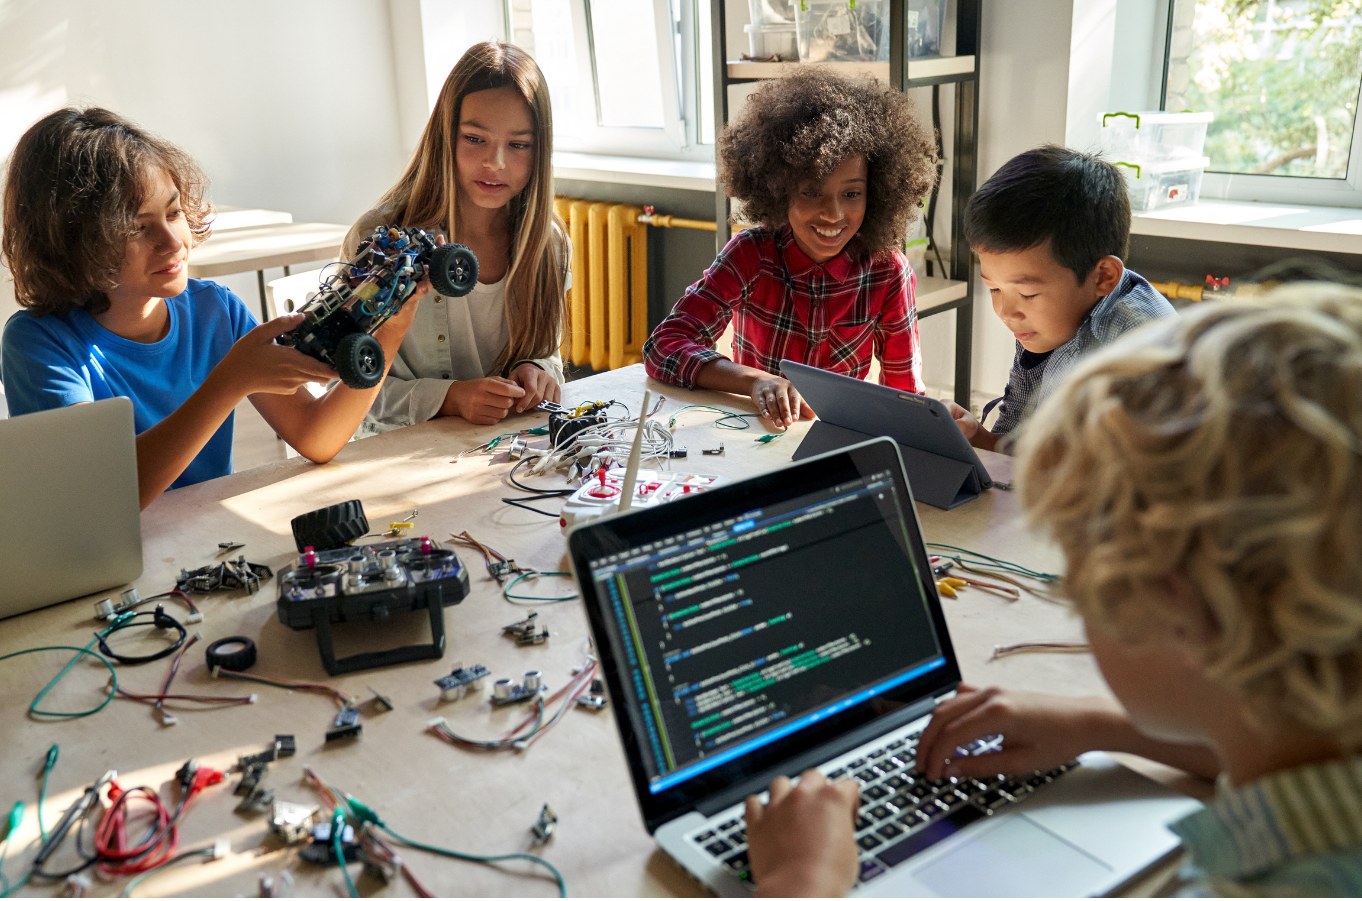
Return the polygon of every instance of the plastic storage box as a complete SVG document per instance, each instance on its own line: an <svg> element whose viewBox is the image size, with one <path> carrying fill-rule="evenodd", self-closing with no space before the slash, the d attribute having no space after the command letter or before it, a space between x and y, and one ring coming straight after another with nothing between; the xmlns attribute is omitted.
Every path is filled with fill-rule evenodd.
<svg viewBox="0 0 1362 901"><path fill-rule="evenodd" d="M890 28L888 0L854 0L854 8L851 0L795 0L794 9L800 62L811 63L844 62L881 62L889 59Z"/></svg>
<svg viewBox="0 0 1362 901"><path fill-rule="evenodd" d="M1099 114L1099 122L1102 128L1102 143L1108 159L1142 164L1168 160L1194 160L1202 157L1208 125L1214 118L1214 113L1179 113L1156 111L1140 112L1118 112Z"/></svg>
<svg viewBox="0 0 1362 901"><path fill-rule="evenodd" d="M750 19L753 26L770 25L793 25L795 20L794 7L800 0L749 0Z"/></svg>
<svg viewBox="0 0 1362 901"><path fill-rule="evenodd" d="M908 42L908 58L934 57L941 55L942 34L945 22L945 12L946 0L909 0L906 18L906 35Z"/></svg>
<svg viewBox="0 0 1362 901"><path fill-rule="evenodd" d="M764 60L774 56L779 57L780 61L795 61L799 60L796 38L796 26L792 23L787 24L750 24L743 27L749 38L750 47L749 58L757 60Z"/></svg>
<svg viewBox="0 0 1362 901"><path fill-rule="evenodd" d="M1125 175L1133 212L1145 212L1172 206L1195 203L1199 196L1203 174L1210 161L1207 157L1202 156L1192 159L1166 160L1143 163L1114 162Z"/></svg>

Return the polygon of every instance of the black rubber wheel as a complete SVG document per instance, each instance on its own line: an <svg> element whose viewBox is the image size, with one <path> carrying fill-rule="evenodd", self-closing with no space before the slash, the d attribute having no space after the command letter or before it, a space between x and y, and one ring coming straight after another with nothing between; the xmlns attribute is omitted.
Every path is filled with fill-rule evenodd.
<svg viewBox="0 0 1362 901"><path fill-rule="evenodd" d="M378 340L371 335L362 333L352 333L344 336L338 343L335 354L336 369L342 382L349 387L362 390L375 387L382 379L384 368L384 355L382 347Z"/></svg>
<svg viewBox="0 0 1362 901"><path fill-rule="evenodd" d="M242 636L233 636L213 642L206 650L206 661L210 670L215 667L236 672L247 670L255 664L257 659L257 648L250 639Z"/></svg>
<svg viewBox="0 0 1362 901"><path fill-rule="evenodd" d="M442 296L459 297L468 294L477 283L479 267L476 255L466 246L459 244L447 244L436 247L431 254L429 277L433 288Z"/></svg>
<svg viewBox="0 0 1362 901"><path fill-rule="evenodd" d="M301 554L309 546L318 552L342 547L368 533L369 525L360 500L352 500L307 513L294 518L291 524L297 548Z"/></svg>

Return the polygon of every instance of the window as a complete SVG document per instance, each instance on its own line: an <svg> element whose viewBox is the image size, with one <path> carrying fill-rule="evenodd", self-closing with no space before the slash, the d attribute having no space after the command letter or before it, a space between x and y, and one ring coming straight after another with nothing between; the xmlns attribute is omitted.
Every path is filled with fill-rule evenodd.
<svg viewBox="0 0 1362 901"><path fill-rule="evenodd" d="M1348 205L1362 203L1362 143L1357 137L1359 90L1362 85L1362 0L1172 0L1164 85L1164 110L1214 111L1215 119L1208 128L1205 153L1211 160L1202 196Z"/></svg>
<svg viewBox="0 0 1362 901"><path fill-rule="evenodd" d="M708 64L709 0L508 0L508 17L513 24L512 39L535 57L549 84L554 109L556 150L690 160L712 160L712 113L712 72Z"/></svg>

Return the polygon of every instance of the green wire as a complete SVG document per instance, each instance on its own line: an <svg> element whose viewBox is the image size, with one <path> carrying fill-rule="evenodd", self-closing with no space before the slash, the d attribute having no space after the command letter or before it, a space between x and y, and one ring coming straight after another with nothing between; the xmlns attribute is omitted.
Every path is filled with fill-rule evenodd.
<svg viewBox="0 0 1362 901"><path fill-rule="evenodd" d="M752 427L747 418L761 418L759 413L740 413L702 404L685 405L675 411L671 416L668 423L669 428L674 427L678 416L688 410L705 410L721 414L719 418L712 423L721 428L736 430L742 430Z"/></svg>
<svg viewBox="0 0 1362 901"><path fill-rule="evenodd" d="M113 664L91 649L98 638L83 648L72 646L45 646L18 651L0 657L0 662L19 656L35 653L58 650L76 651L76 655L67 664L56 677L51 680L35 698L29 707L29 714L33 716L46 716L64 718L78 718L92 715L104 709L117 694L117 677ZM82 655L93 657L108 668L111 679L109 693L102 703L89 710L78 712L57 712L38 709L38 705L46 695L68 672Z"/></svg>
<svg viewBox="0 0 1362 901"><path fill-rule="evenodd" d="M407 846L420 850L465 861L490 865L503 861L514 860L526 860L539 865L548 870L557 884L561 897L568 897L565 881L560 872L550 863L542 857L525 853L516 853L486 856L469 854L425 844L408 839L396 833L384 823L375 824L397 841Z"/></svg>
<svg viewBox="0 0 1362 901"><path fill-rule="evenodd" d="M59 746L54 742L47 753L38 802L37 818L43 845L48 841L48 834L45 828L43 818L43 809L47 792L49 775L58 759Z"/></svg>
<svg viewBox="0 0 1362 901"><path fill-rule="evenodd" d="M128 882L120 897L129 898L136 887L149 877L172 865L194 856L212 855L214 849L210 847L182 853L160 865L138 875Z"/></svg>
<svg viewBox="0 0 1362 901"><path fill-rule="evenodd" d="M401 844L424 851L465 861L489 865L508 860L526 860L544 867L551 873L557 884L561 897L568 897L565 881L559 870L542 857L525 853L516 853L486 856L469 854L425 844L408 839L396 833L385 823L374 810L347 793L328 787L334 794L338 795L354 816L384 831ZM342 808L336 807L336 813L343 816ZM338 833L333 824L333 838Z"/></svg>
<svg viewBox="0 0 1362 901"><path fill-rule="evenodd" d="M22 821L24 812L24 805L22 801L18 801L14 805L8 818L6 834L0 848L0 897L8 897L12 891L17 891L28 880L28 874L16 885L11 887L8 878L4 876L3 865L15 832Z"/></svg>
<svg viewBox="0 0 1362 901"><path fill-rule="evenodd" d="M563 571L547 572L530 571L519 574L503 588L502 592L505 599L509 601L519 600L524 601L532 601L542 603L550 603L573 600L578 598L580 594L574 593L569 595L553 597L541 597L522 595L516 595L511 593L512 588L522 580L528 578L538 576L554 576L571 577L572 573Z"/></svg>
<svg viewBox="0 0 1362 901"><path fill-rule="evenodd" d="M359 897L356 887L349 873L344 854L342 839L343 830L346 824L346 815L341 806L335 806L332 820L332 838L333 846L337 859L337 864L343 873L351 899Z"/></svg>
<svg viewBox="0 0 1362 901"><path fill-rule="evenodd" d="M929 542L925 544L929 548L942 549L968 555L976 559L972 562L981 562L1002 569L1007 572L1032 578L1049 583L1059 582L1060 576L1056 574L1035 571L1015 563L967 549L949 545Z"/></svg>

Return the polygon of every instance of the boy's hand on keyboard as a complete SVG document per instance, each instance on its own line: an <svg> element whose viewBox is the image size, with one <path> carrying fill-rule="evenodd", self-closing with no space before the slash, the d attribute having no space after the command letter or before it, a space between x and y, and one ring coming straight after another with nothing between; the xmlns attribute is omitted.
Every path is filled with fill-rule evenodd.
<svg viewBox="0 0 1362 901"><path fill-rule="evenodd" d="M1076 698L996 688L978 689L961 683L955 696L938 704L918 746L917 768L932 780L950 776L979 778L1000 774L1017 774L1054 768L1095 747L1097 717L1109 714L1113 703L1101 698ZM999 734L1004 736L1001 751L973 756L957 755L957 748L967 746L979 739Z"/></svg>
<svg viewBox="0 0 1362 901"><path fill-rule="evenodd" d="M858 851L854 841L854 823L859 803L859 789L852 779L830 783L817 770L807 770L796 785L784 776L776 778L770 788L770 801L764 806L756 796L746 798L746 825L752 871L759 895L770 897L810 896L829 897L845 895L855 884L858 874Z"/></svg>

